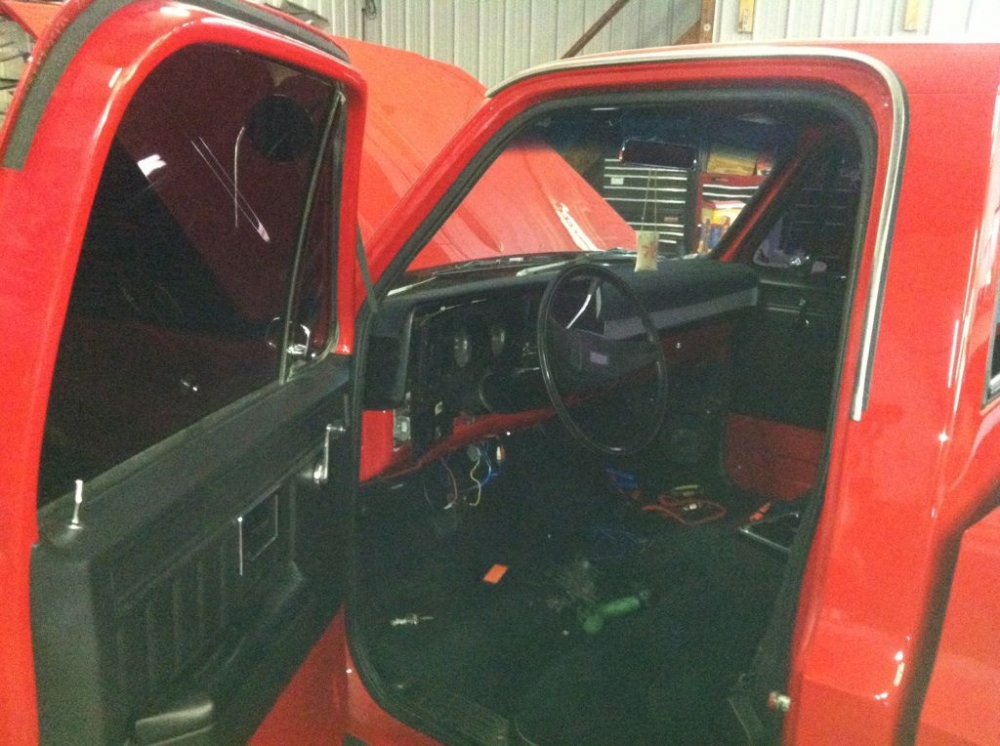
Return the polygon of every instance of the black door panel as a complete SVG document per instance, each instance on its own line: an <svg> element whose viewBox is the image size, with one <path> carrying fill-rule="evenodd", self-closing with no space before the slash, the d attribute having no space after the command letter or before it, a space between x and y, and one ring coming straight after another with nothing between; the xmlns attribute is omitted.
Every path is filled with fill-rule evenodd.
<svg viewBox="0 0 1000 746"><path fill-rule="evenodd" d="M180 708L198 694L213 705L212 729L216 743L246 739L336 610L340 597L338 495L344 484L316 484L314 468L321 459L326 424L343 421L347 361L330 357L309 371L310 375L258 395L229 414L223 411L213 424L194 426L87 485L78 528L71 528L74 501L69 495L45 507L41 516L42 537L33 556L32 605L43 742L50 743L121 743L131 736L136 720Z"/></svg>

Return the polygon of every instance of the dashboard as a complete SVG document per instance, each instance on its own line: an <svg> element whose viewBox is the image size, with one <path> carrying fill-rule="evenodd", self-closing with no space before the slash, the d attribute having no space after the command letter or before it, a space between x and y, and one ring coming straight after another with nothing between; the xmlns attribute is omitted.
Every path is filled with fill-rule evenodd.
<svg viewBox="0 0 1000 746"><path fill-rule="evenodd" d="M365 384L365 407L395 412L397 445L408 442L416 455L450 435L455 419L547 409L549 402L540 371L537 343L538 310L546 288L566 261L551 264L479 267L422 276L390 293L379 308L371 338ZM645 307L663 338L710 325L756 305L758 296L757 275L751 267L703 259L660 261L656 271L636 272L624 256L597 260L625 280ZM642 332L641 320L611 298L605 303L590 306L588 323L600 328L603 335L622 339ZM587 285L582 283L559 301L582 311L587 307Z"/></svg>

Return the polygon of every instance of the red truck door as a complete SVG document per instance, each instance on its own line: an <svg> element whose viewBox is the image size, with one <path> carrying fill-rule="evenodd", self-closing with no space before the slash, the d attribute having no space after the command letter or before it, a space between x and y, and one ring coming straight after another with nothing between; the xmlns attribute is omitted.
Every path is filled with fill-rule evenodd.
<svg viewBox="0 0 1000 746"><path fill-rule="evenodd" d="M93 743L239 742L248 739L337 611L342 585L340 505L357 472L345 437L352 334L357 176L364 107L364 82L332 42L262 8L220 0L180 4L148 0L124 4L99 0L64 7L35 51L35 60L5 126L0 212L5 230L3 307L18 309L19 323L5 338L4 449L5 514L0 553L5 559L0 739L6 742Z"/></svg>
<svg viewBox="0 0 1000 746"><path fill-rule="evenodd" d="M996 641L995 629L1000 607L1000 598L995 590L1000 582L1000 510L995 509L963 534L938 648L927 694L922 707L916 742L920 745L994 743L1000 731L1000 650Z"/></svg>

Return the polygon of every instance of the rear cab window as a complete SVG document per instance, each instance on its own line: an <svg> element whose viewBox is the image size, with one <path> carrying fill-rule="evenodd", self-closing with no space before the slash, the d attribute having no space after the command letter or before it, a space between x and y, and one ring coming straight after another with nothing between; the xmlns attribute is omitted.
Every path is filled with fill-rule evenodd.
<svg viewBox="0 0 1000 746"><path fill-rule="evenodd" d="M835 140L820 151L805 171L809 179L796 186L773 226L754 251L753 263L765 271L784 270L822 277L834 277L843 280L846 276L854 237L861 185L860 153L853 139Z"/></svg>

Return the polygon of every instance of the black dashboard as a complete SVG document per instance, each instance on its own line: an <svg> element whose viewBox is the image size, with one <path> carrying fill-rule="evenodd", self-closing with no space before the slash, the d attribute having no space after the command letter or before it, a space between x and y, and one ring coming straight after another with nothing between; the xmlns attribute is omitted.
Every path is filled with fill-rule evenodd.
<svg viewBox="0 0 1000 746"><path fill-rule="evenodd" d="M548 401L539 370L536 330L539 305L546 287L566 261L539 264L479 267L415 277L389 294L380 305L371 338L365 384L365 406L369 409L393 409L406 424L404 436L419 451L449 434L456 416L515 412L547 407ZM656 271L636 272L625 256L597 260L624 279L642 302L660 332L695 326L755 306L758 294L757 275L750 267L704 259L661 261ZM642 332L641 320L613 303L606 303L597 313L605 334L622 338ZM579 303L583 302L587 287L579 287Z"/></svg>

